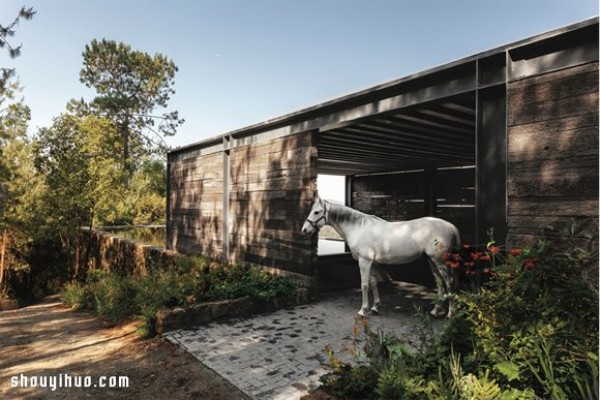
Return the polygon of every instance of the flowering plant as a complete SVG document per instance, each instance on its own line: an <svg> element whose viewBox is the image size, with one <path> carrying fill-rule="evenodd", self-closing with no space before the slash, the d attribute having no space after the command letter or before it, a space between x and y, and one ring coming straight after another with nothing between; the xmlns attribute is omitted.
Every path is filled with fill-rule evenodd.
<svg viewBox="0 0 600 400"><path fill-rule="evenodd" d="M515 247L508 249L492 240L485 246L475 246L468 244L464 244L458 249L444 254L443 257L446 266L453 272L459 286L459 288L467 289L473 291L478 291L483 283L495 278L510 279L514 274L524 270L534 270L536 263L536 259L530 251Z"/></svg>

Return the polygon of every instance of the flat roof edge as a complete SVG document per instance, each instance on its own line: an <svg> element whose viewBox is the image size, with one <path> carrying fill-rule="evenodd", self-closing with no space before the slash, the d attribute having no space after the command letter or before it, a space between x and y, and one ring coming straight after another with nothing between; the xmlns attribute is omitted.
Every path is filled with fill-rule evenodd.
<svg viewBox="0 0 600 400"><path fill-rule="evenodd" d="M382 91L428 75L470 63L479 59L488 57L555 37L574 31L599 24L599 17L595 16L587 19L506 44L453 61L436 66L361 90L329 100L261 122L247 126L180 147L174 149L168 152L169 155L202 148L221 143L228 136L235 137L247 136L267 130L278 125L285 125L286 123L325 108L333 107L344 103L357 100L368 95Z"/></svg>

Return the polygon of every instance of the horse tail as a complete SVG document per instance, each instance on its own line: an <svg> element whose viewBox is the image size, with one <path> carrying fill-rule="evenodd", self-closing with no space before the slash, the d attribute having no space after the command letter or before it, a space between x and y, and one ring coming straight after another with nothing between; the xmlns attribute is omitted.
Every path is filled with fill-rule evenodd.
<svg viewBox="0 0 600 400"><path fill-rule="evenodd" d="M461 245L461 239L460 234L458 229L454 224L450 224L453 235L453 248L458 249L460 249Z"/></svg>

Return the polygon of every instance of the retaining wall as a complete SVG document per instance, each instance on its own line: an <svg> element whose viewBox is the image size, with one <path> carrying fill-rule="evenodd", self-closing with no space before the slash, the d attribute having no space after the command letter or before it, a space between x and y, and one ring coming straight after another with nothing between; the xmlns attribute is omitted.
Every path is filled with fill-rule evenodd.
<svg viewBox="0 0 600 400"><path fill-rule="evenodd" d="M180 255L173 251L165 250L164 248L137 243L133 240L121 238L114 234L94 229L81 229L76 261L77 267L76 276L84 278L89 270L96 269L105 271L118 272L125 275L145 275L151 267L165 267L174 265L176 260Z"/></svg>

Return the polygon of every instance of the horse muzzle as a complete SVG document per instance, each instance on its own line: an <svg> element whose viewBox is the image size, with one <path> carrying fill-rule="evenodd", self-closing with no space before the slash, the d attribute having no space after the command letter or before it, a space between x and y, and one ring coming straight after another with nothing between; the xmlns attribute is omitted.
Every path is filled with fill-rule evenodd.
<svg viewBox="0 0 600 400"><path fill-rule="evenodd" d="M310 235L314 234L317 229L313 225L308 222L310 221L306 221L303 226L301 230L302 234L306 236L310 236Z"/></svg>
<svg viewBox="0 0 600 400"><path fill-rule="evenodd" d="M306 219L304 224L302 228L302 233L305 235L311 235L315 233L315 232L319 232L320 229L323 224L319 225L320 221L325 219L323 216L315 221L309 220L311 219Z"/></svg>

